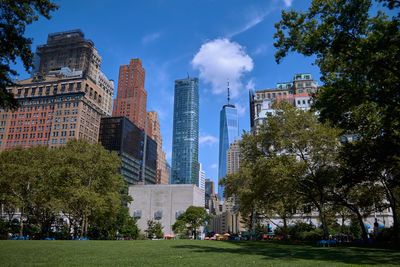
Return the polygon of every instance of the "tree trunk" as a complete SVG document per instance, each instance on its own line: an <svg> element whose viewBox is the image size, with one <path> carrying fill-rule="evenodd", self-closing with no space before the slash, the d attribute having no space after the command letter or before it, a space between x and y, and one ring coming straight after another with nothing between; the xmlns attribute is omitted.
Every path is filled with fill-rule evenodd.
<svg viewBox="0 0 400 267"><path fill-rule="evenodd" d="M357 218L359 222L359 226L361 227L362 234L362 238L365 239L369 238L368 237L368 234L366 230L365 225L363 221L363 219L359 211L358 210L357 208L354 212L356 213Z"/></svg>
<svg viewBox="0 0 400 267"><path fill-rule="evenodd" d="M253 211L251 211L249 219L249 240L252 240L253 238L252 234L253 226L253 222L254 216Z"/></svg>
<svg viewBox="0 0 400 267"><path fill-rule="evenodd" d="M288 233L288 229L286 216L284 216L283 219L283 231L284 239L287 240L289 239Z"/></svg>
<svg viewBox="0 0 400 267"><path fill-rule="evenodd" d="M325 210L323 207L323 205L319 206L319 204L317 207L319 211L319 215L323 230L324 239L328 239L329 237L329 233L326 221L326 217Z"/></svg>
<svg viewBox="0 0 400 267"><path fill-rule="evenodd" d="M88 219L89 218L85 217L85 226L84 233L84 237L87 237L88 229Z"/></svg>
<svg viewBox="0 0 400 267"><path fill-rule="evenodd" d="M21 236L19 237L23 236L23 229L24 225L23 220L25 214L24 213L24 209L25 208L21 207L20 220L19 224L20 226L19 236Z"/></svg>
<svg viewBox="0 0 400 267"><path fill-rule="evenodd" d="M80 238L81 240L84 236L84 228L85 220L85 216L83 216L81 221Z"/></svg>

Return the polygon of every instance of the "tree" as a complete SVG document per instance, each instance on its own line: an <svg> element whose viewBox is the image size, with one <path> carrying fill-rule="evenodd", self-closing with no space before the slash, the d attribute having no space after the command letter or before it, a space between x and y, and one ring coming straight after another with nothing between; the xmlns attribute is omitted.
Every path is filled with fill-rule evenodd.
<svg viewBox="0 0 400 267"><path fill-rule="evenodd" d="M321 121L329 121L345 130L349 134L356 134L358 138L357 145L353 147L368 160L367 164L374 169L374 177L368 176L367 179L374 179L373 184L384 188L385 195L393 212L394 222L394 227L399 233L399 217L400 185L399 180L400 172L398 166L400 146L400 110L398 89L400 85L400 47L399 43L400 33L400 25L399 14L391 19L380 11L372 17L372 0L338 0L330 1L314 0L306 13L292 11L288 12L282 12L282 20L275 25L277 31L275 35L275 46L278 50L275 56L278 63L286 56L289 51L294 51L307 56L316 56L315 64L319 66L323 85L315 98L315 107L320 113ZM391 10L400 7L399 1L385 0L379 0ZM363 184L363 178L360 177L359 184Z"/></svg>
<svg viewBox="0 0 400 267"><path fill-rule="evenodd" d="M162 231L163 226L162 226L160 222L156 222L152 220L148 220L147 225L148 226L146 230L144 231L147 233L147 237L150 239L155 238L160 239L164 237L164 233Z"/></svg>
<svg viewBox="0 0 400 267"><path fill-rule="evenodd" d="M177 220L172 226L172 228L173 232L177 235L181 235L185 233L186 231L187 233L187 227L185 222L181 220Z"/></svg>
<svg viewBox="0 0 400 267"><path fill-rule="evenodd" d="M72 225L75 225L80 238L87 237L88 229L91 221L108 220L115 220L121 203L120 197L120 193L124 184L122 176L118 170L120 166L120 159L115 152L110 152L106 150L99 144L90 144L85 140L81 139L77 140L75 139L70 141L64 146L60 148L60 156L62 159L62 166L60 166L60 177L58 194L64 204L63 209L63 213L68 215Z"/></svg>
<svg viewBox="0 0 400 267"><path fill-rule="evenodd" d="M211 215L209 215L203 207L201 207L189 206L186 211L180 215L177 219L177 221L174 225L176 230L181 230L183 223L186 225L187 231L191 233L196 240L197 236L197 229L211 219ZM177 224L178 221L182 221L178 223Z"/></svg>
<svg viewBox="0 0 400 267"><path fill-rule="evenodd" d="M289 160L290 164L285 164L292 167L288 177L292 179L292 184L299 195L301 195L305 204L311 204L317 209L324 232L324 237L329 236L327 225L327 208L329 204L329 190L335 182L337 170L337 162L338 148L340 144L339 139L340 130L332 127L327 123L319 123L317 115L313 113L297 109L283 100L275 109L276 114L272 116L266 121L266 125L262 130L262 138L272 140L272 146L264 148L269 153L277 155L285 155L290 157L285 160Z"/></svg>
<svg viewBox="0 0 400 267"><path fill-rule="evenodd" d="M20 236L24 235L24 221L30 216L35 215L37 221L42 225L42 235L48 234L52 223L59 209L58 202L55 198L53 181L55 173L55 166L58 166L57 161L56 151L50 151L47 147L37 146L25 150L20 147L18 147L9 151L5 151L0 154L0 187L4 189L9 198L11 197L13 206L19 207L20 213Z"/></svg>
<svg viewBox="0 0 400 267"><path fill-rule="evenodd" d="M262 160L264 155L261 144L263 140L260 140L259 136L246 133L244 133L240 142L242 160L240 166L238 173L230 174L224 177L220 183L225 186L225 197L235 197L239 203L239 211L241 215L242 221L247 227L251 240L257 219L257 214L261 214L262 209L261 204L270 199L267 192L260 192L260 190L269 188L260 184L265 177L262 167L259 166L263 164Z"/></svg>
<svg viewBox="0 0 400 267"><path fill-rule="evenodd" d="M11 77L17 75L16 71L9 66L16 63L17 58L21 59L26 71L30 71L33 66L32 60L33 58L33 54L31 50L32 39L23 36L25 31L26 26L38 20L40 15L50 20L50 13L58 8L58 7L49 0L2 0L0 3L1 16L0 23L0 108L17 108L18 104L17 100L5 89L8 87L14 85Z"/></svg>

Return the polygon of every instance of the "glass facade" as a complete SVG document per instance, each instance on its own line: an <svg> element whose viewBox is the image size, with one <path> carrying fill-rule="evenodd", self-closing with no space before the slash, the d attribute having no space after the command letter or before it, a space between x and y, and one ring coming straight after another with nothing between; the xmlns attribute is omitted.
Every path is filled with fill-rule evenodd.
<svg viewBox="0 0 400 267"><path fill-rule="evenodd" d="M198 82L198 78L188 78L175 81L174 104L173 134L172 155L172 163L171 184L194 184L199 186L198 153L199 118L199 105Z"/></svg>
<svg viewBox="0 0 400 267"><path fill-rule="evenodd" d="M230 144L234 142L236 137L239 135L238 118L237 108L233 105L224 105L220 113L220 128L219 151L219 160L218 179L219 182L226 175L227 171L227 151L229 148ZM218 184L218 193L223 200L224 198L224 187Z"/></svg>
<svg viewBox="0 0 400 267"><path fill-rule="evenodd" d="M137 184L143 181L142 177L144 142L145 133L125 117L107 117L101 119L99 140L106 149L112 151L116 151L121 158L121 164L120 173L124 176L124 180L129 184ZM157 148L157 143L149 137L147 137L146 158L145 179L144 184L155 184L156 180Z"/></svg>

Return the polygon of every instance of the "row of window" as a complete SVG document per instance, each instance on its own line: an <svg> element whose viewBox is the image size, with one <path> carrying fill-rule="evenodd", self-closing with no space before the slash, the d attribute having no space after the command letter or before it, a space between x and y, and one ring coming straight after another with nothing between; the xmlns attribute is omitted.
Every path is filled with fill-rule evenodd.
<svg viewBox="0 0 400 267"><path fill-rule="evenodd" d="M50 133L31 133L29 134L9 134L8 137L9 140L16 139L16 140L20 139L24 139L41 138L46 138L50 137Z"/></svg>
<svg viewBox="0 0 400 267"><path fill-rule="evenodd" d="M22 95L22 91L24 97L31 96L31 97L36 96L42 96L44 92L45 96L50 96L51 86L39 86L41 87L36 87L20 89L17 90L17 97L21 97ZM68 92L72 92L74 88L75 83L69 83L67 87L67 84L61 84L60 93L64 93L68 87ZM58 89L59 89L58 85L54 85L53 88L52 94L55 95L59 92ZM81 82L77 82L75 88L76 88L76 92L79 92L81 89ZM9 89L9 92L12 93L12 89Z"/></svg>
<svg viewBox="0 0 400 267"><path fill-rule="evenodd" d="M17 146L25 146L30 145L28 146L39 145L47 145L49 144L49 140L30 140L28 141L8 141L6 144L6 146L10 147Z"/></svg>

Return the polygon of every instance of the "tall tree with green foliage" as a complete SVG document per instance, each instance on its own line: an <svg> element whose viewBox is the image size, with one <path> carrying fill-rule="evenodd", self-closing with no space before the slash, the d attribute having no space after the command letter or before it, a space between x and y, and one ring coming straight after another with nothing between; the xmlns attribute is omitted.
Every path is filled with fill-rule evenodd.
<svg viewBox="0 0 400 267"><path fill-rule="evenodd" d="M269 117L266 121L265 127L261 128L260 135L262 140L270 140L271 146L263 148L266 153L286 157L279 159L289 162L281 166L286 166L292 169L284 179L290 179L292 185L296 188L297 194L301 195L303 199L306 203L311 204L317 209L324 232L325 237L329 236L327 225L327 211L330 201L329 194L329 190L334 184L336 179L337 173L339 138L340 130L332 127L327 123L319 123L317 115L313 113L299 109L284 101L275 107L275 114Z"/></svg>
<svg viewBox="0 0 400 267"><path fill-rule="evenodd" d="M34 215L39 223L42 227L43 234L48 233L52 223L59 209L58 202L55 197L54 191L57 162L56 151L51 151L45 147L39 146L30 148L25 150L20 147L0 153L0 187L4 190L16 201L15 205L20 209L20 236L24 235L24 222L29 215Z"/></svg>
<svg viewBox="0 0 400 267"><path fill-rule="evenodd" d="M366 179L374 178L376 184L384 188L385 195L393 212L394 220L394 227L399 233L399 218L400 184L399 180L400 136L400 95L398 91L400 87L400 24L399 15L390 18L381 11L373 14L372 6L377 3L370 0L337 0L331 1L313 0L307 12L282 11L282 20L275 25L277 31L275 35L275 46L278 50L275 56L278 63L291 51L300 53L306 56L316 56L315 64L320 68L323 85L317 95L314 107L320 111L320 118L324 121L328 120L341 127L349 134L357 134L359 138L355 147L363 157L370 161L366 164L373 167L374 176ZM390 9L394 10L400 6L399 1L387 0L378 0ZM367 168L364 172L372 174L371 169ZM362 184L364 179L360 177L358 183Z"/></svg>
<svg viewBox="0 0 400 267"><path fill-rule="evenodd" d="M6 90L7 87L15 85L11 77L17 75L17 72L11 68L11 64L16 64L16 60L20 58L27 72L33 68L33 54L31 50L32 39L24 37L26 26L38 20L40 15L50 20L50 13L59 7L49 0L1 0L0 5L1 14L0 21L0 108L9 108L13 109L17 107L18 103L11 93Z"/></svg>
<svg viewBox="0 0 400 267"><path fill-rule="evenodd" d="M177 219L177 222L180 221L184 222L188 231L192 234L194 239L198 238L197 237L197 232L198 228L202 226L211 219L211 215L208 214L206 210L202 207L189 206L185 212L180 215ZM177 224L176 229L183 224L181 223L176 223L173 225Z"/></svg>
<svg viewBox="0 0 400 267"><path fill-rule="evenodd" d="M85 139L74 140L68 142L65 146L60 148L60 154L63 164L60 175L59 194L65 204L63 208L63 212L69 215L73 225L76 225L79 231L79 238L87 237L88 228L91 220L95 220L101 217L111 220L117 216L120 205L120 193L124 184L122 176L119 172L120 163L120 159L115 152L110 152L106 150L99 144L91 145Z"/></svg>

